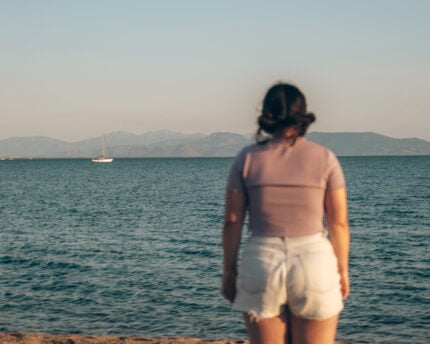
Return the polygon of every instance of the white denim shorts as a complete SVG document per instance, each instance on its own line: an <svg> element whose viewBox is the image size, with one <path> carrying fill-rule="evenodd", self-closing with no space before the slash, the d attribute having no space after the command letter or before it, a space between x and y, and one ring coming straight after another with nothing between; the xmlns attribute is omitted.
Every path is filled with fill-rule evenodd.
<svg viewBox="0 0 430 344"><path fill-rule="evenodd" d="M343 304L336 256L325 232L295 238L259 236L250 236L242 256L237 279L237 293L232 309L247 313L255 319L276 317L281 314L287 305L294 315L307 319L323 320L339 314L343 308Z"/></svg>

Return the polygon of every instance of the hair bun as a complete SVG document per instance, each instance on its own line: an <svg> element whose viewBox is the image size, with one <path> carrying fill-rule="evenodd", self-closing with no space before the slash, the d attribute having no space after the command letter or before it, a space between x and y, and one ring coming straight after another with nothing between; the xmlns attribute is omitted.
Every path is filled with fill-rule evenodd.
<svg viewBox="0 0 430 344"><path fill-rule="evenodd" d="M262 131L270 135L272 135L285 129L292 127L296 127L298 130L298 136L304 136L310 124L314 122L317 119L313 113L307 113L306 108L306 101L304 96L300 90L296 87L288 84L281 84L283 83L272 86L267 93L264 99L262 112L258 119L258 124L259 128L257 132L257 141L260 141Z"/></svg>
<svg viewBox="0 0 430 344"><path fill-rule="evenodd" d="M263 114L258 117L258 123L259 127L267 133L272 134L276 132L278 125L278 123L272 118L264 114Z"/></svg>

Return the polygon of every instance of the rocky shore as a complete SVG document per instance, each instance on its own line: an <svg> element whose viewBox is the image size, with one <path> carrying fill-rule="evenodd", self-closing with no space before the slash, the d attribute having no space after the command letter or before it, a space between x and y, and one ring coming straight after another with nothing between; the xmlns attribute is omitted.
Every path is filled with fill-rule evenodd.
<svg viewBox="0 0 430 344"><path fill-rule="evenodd" d="M178 337L174 338L170 337L156 338L144 336L103 336L81 335L63 335L41 334L34 334L14 332L7 333L0 333L0 344L249 344L248 340L232 340L226 339L214 340L210 340L194 338L184 338ZM355 343L337 342L335 344L353 344Z"/></svg>

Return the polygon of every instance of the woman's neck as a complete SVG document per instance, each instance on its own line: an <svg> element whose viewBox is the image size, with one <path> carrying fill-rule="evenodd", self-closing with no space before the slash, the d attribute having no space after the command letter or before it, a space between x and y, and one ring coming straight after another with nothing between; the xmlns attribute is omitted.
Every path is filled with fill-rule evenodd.
<svg viewBox="0 0 430 344"><path fill-rule="evenodd" d="M297 135L297 131L292 129L288 129L288 130L280 132L281 133L275 133L272 138L276 141L287 143L291 146L293 146L298 142L302 141L303 140L303 136L299 136Z"/></svg>

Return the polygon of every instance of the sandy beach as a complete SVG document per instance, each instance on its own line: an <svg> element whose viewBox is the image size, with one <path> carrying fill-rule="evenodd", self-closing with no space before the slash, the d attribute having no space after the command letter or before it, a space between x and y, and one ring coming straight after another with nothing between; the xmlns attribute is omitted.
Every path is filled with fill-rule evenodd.
<svg viewBox="0 0 430 344"><path fill-rule="evenodd" d="M74 335L70 334L64 335L40 334L13 332L7 333L0 333L0 344L249 344L248 340L234 340L228 339L210 340L194 338L172 337L168 337L156 338L144 336L103 336L81 335ZM336 344L357 344L359 343L336 342Z"/></svg>
<svg viewBox="0 0 430 344"><path fill-rule="evenodd" d="M0 344L189 344L247 344L249 341L241 340L206 340L194 338L183 338L179 337L175 338L168 337L158 338L143 336L103 336L81 335L69 335L33 334L13 332L14 333L0 333Z"/></svg>

